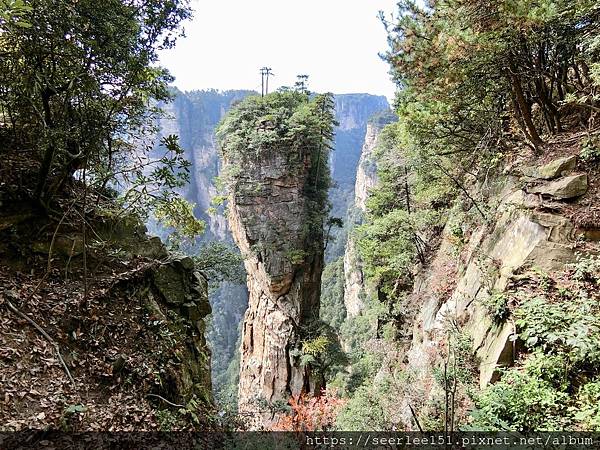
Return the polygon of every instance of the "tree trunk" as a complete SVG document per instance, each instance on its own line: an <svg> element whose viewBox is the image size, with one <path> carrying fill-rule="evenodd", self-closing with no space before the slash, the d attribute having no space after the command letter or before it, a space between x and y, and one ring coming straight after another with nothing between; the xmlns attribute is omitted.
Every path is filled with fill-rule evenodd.
<svg viewBox="0 0 600 450"><path fill-rule="evenodd" d="M511 82L517 105L520 110L516 112L520 114L525 124L532 143L537 150L545 144L539 134L533 122L530 109L526 101L519 78L511 69L508 72Z"/></svg>
<svg viewBox="0 0 600 450"><path fill-rule="evenodd" d="M52 136L45 152L38 176L38 181L35 192L35 200L41 201L43 204L45 199L43 199L46 186L47 179L49 175L53 159L56 151L56 147L53 141L53 137ZM42 92L41 96L44 113L45 128L51 131L54 127L49 100L53 94L50 89L46 89Z"/></svg>

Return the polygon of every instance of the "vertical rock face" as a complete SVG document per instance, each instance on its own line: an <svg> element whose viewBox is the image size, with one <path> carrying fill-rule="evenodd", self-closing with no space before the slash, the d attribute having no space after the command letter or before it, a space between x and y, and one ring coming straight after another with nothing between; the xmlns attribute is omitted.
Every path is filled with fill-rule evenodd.
<svg viewBox="0 0 600 450"><path fill-rule="evenodd" d="M332 204L332 216L344 217L353 200L353 191L360 157L368 121L373 115L390 109L386 97L367 94L341 94L335 96L335 103L336 119L339 124L335 131L335 140L334 145L335 149L330 155L331 174L336 186L331 190L330 197Z"/></svg>
<svg viewBox="0 0 600 450"><path fill-rule="evenodd" d="M249 305L244 321L241 351L239 397L240 410L255 413L265 403L286 402L290 395L319 390L312 381L308 369L300 366L299 359L293 352L302 327L318 316L321 274L323 265L322 245L315 245L305 242L304 226L309 219L304 192L308 178L309 156L304 161L305 171L298 173L296 162L292 168L282 153L272 152L260 160L245 166L229 204L229 224L235 240L245 256L245 265L248 275ZM274 415L263 409L256 425L269 426L275 419ZM313 248L309 253L296 249Z"/></svg>
<svg viewBox="0 0 600 450"><path fill-rule="evenodd" d="M373 153L377 145L378 139L382 130L382 126L372 123L368 123L360 158L358 165L355 186L355 193L354 204L357 209L363 212L366 212L366 201L370 190L376 185L377 181L376 165Z"/></svg>
<svg viewBox="0 0 600 450"><path fill-rule="evenodd" d="M521 282L532 268L549 274L560 272L576 260L576 227L560 205L565 191L546 190L539 194L547 185L547 167L557 167L558 182L568 184L582 175L561 175L564 160L556 160L532 171L536 194L530 194L522 189L521 179L513 174L498 178L488 203L498 205L488 222L473 227L457 261L456 248L451 229L447 226L442 235L442 241L430 264L417 275L412 292L408 298L416 313L412 318L412 341L407 352L396 356L405 360L404 370L410 375L411 383L406 392L397 399L399 421L405 428L414 427L411 410L414 406L415 393L427 401L436 395L432 390L433 372L444 364L440 357L447 346L448 323L460 324L462 332L471 340L471 355L479 373L479 384L481 389L499 379L501 368L508 368L514 364L521 345L514 320L500 320L492 316L488 305L494 295L509 296L521 287ZM551 212L542 210L542 194L552 198L556 209ZM571 192L569 201L587 191L588 185L582 181L582 187ZM427 403L419 405L423 415L428 414Z"/></svg>
<svg viewBox="0 0 600 450"><path fill-rule="evenodd" d="M396 119L390 114L382 114L378 120L373 120L368 123L357 171L354 192L355 222L360 223L363 215L366 211L366 202L370 190L377 185L377 169L374 154L384 126ZM360 261L354 238L351 233L347 240L344 255L344 302L348 318L358 316L364 307L363 301L364 291L363 275Z"/></svg>
<svg viewBox="0 0 600 450"><path fill-rule="evenodd" d="M195 214L207 222L207 231L202 238L207 241L232 239L224 216L220 214L205 214L215 193L214 178L218 175L221 163L216 144L215 127L233 104L248 96L252 92L239 90L222 92L210 90L208 91L176 92L175 100L166 106L167 117L159 121L159 137L177 133L187 158L191 163L191 182L184 194L186 198L196 204ZM356 173L368 120L374 114L390 107L385 97L366 94L341 94L335 96L336 120L340 123L335 132L335 149L331 154L330 164L335 187L330 190L330 199L333 205L332 216L344 217L348 208L352 206ZM247 304L247 293L244 286L228 283L211 292L210 299L214 313L208 333L208 338L215 351L212 370L217 391L234 354L238 339L238 326ZM341 237L328 244L328 253L339 257L344 251L345 237ZM152 231L159 234L159 230Z"/></svg>
<svg viewBox="0 0 600 450"><path fill-rule="evenodd" d="M217 192L214 183L214 179L217 175L220 162L215 142L214 132L217 125L232 104L250 95L252 91L234 90L222 92L214 90L207 91L177 92L174 101L166 105L165 109L167 114L159 123L159 137L175 134L179 136L180 144L184 150L186 159L191 162L191 181L184 193L186 198L196 204L196 215L207 222L208 228L205 239L209 240L214 239L223 240L228 238L226 219L220 214L209 215L205 212L211 207L210 200Z"/></svg>
<svg viewBox="0 0 600 450"><path fill-rule="evenodd" d="M167 115L159 123L159 138L171 134L177 134L187 160L191 162L191 181L182 194L190 201L196 204L195 215L207 222L207 229L202 238L205 241L231 241L231 235L227 227L227 220L223 214L206 214L211 205L211 198L218 192L213 184L220 168L220 159L215 140L215 128L231 106L252 93L251 91L235 90L222 92L214 90L207 91L177 92L174 101L165 106ZM247 305L246 286L235 283L223 283L219 288L210 290L210 302L214 311L210 325L207 331L207 337L215 354L212 363L213 379L217 395L227 379L227 370L231 361L234 357L239 336L238 327ZM159 234L159 230L152 231Z"/></svg>

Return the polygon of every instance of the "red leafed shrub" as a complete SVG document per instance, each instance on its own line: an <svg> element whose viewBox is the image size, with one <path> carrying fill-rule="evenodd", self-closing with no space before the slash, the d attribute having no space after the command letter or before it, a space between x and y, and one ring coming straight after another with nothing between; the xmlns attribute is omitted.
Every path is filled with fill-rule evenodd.
<svg viewBox="0 0 600 450"><path fill-rule="evenodd" d="M289 414L281 416L273 428L274 431L292 431L296 432L309 431L324 431L331 430L334 426L337 415L340 409L347 401L336 397L334 393L323 390L320 396L315 397L304 394L302 394L297 397L291 397L288 403L292 410Z"/></svg>

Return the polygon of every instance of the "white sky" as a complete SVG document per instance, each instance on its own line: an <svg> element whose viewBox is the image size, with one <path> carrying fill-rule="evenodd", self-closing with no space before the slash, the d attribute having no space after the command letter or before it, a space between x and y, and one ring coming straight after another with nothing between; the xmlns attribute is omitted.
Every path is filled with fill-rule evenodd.
<svg viewBox="0 0 600 450"><path fill-rule="evenodd" d="M317 92L350 93L367 93L385 95L391 100L394 92L394 86L388 74L388 65L377 56L387 48L386 33L377 16L380 9L388 15L395 10L396 0L193 0L192 5L195 11L193 21L185 23L186 37L179 40L176 48L162 53L161 62L176 78L174 85L183 90L202 89L251 89L259 91L261 79L259 69L264 66L271 67L275 76L269 79L270 92L282 85L293 86L297 74L309 74L309 89Z"/></svg>

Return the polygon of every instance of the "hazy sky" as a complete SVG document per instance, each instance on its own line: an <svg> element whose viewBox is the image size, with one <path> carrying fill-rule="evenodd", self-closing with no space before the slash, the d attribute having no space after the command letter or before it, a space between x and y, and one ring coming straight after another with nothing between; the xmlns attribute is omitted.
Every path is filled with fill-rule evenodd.
<svg viewBox="0 0 600 450"><path fill-rule="evenodd" d="M252 89L260 91L261 79L259 69L264 66L271 67L274 75L269 82L270 91L282 85L293 85L297 74L309 74L309 88L314 91L340 93L363 92L393 96L394 86L389 77L387 64L379 58L378 53L386 50L386 33L377 16L380 9L388 14L394 11L396 0L193 0L194 18L185 24L186 37L179 40L175 49L161 53L161 61L176 78L175 85L182 90L203 89Z"/></svg>

